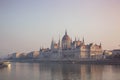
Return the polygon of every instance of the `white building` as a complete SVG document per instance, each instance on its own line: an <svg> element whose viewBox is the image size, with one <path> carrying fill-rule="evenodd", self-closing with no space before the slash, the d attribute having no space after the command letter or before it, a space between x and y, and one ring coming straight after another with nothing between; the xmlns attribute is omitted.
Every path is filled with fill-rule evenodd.
<svg viewBox="0 0 120 80"><path fill-rule="evenodd" d="M76 37L74 41L72 41L72 39L68 36L67 31L65 31L65 35L63 37L61 41L60 38L57 44L52 38L51 47L51 49L48 48L44 49L40 49L40 56L39 54L40 59L44 59L55 60L60 60L58 59L62 60L67 59L65 60L70 60L75 59L73 60L84 59L88 59L93 58L98 59L102 57L102 49L101 42L99 45L91 43L86 45L84 41L84 37L82 41L78 40L76 40Z"/></svg>
<svg viewBox="0 0 120 80"><path fill-rule="evenodd" d="M26 58L38 58L40 53L38 52L40 51L33 51L29 53L26 55Z"/></svg>
<svg viewBox="0 0 120 80"><path fill-rule="evenodd" d="M20 53L17 52L12 54L12 58L15 59L20 57Z"/></svg>
<svg viewBox="0 0 120 80"><path fill-rule="evenodd" d="M15 52L17 53L13 53L11 57L13 58L11 59L16 59L25 58L26 54L25 53L21 53Z"/></svg>
<svg viewBox="0 0 120 80"><path fill-rule="evenodd" d="M112 51L112 55L120 55L120 49L115 49Z"/></svg>

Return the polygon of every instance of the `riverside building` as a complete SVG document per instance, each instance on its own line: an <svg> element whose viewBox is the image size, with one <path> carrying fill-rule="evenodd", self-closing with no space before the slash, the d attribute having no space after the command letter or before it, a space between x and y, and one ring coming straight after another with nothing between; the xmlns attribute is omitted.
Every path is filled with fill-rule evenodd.
<svg viewBox="0 0 120 80"><path fill-rule="evenodd" d="M39 59L40 58L42 60L77 60L92 59L97 59L101 58L103 53L102 54L102 49L101 42L99 45L91 43L89 44L85 44L84 39L84 37L82 41L78 40L76 40L76 37L74 41L72 41L72 40L67 33L67 31L65 31L65 34L62 38L62 40L59 39L59 41L57 43L52 39L50 47L50 49L48 48L44 48L40 49Z"/></svg>

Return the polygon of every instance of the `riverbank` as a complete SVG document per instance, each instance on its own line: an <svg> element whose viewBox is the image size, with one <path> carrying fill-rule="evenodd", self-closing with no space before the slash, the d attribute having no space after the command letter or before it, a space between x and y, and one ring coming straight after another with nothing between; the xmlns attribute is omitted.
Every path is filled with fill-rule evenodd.
<svg viewBox="0 0 120 80"><path fill-rule="evenodd" d="M43 59L45 60L35 59L16 59L14 60L9 60L12 62L30 62L34 63L32 62L37 63L66 63L79 64L106 64L110 65L108 64L113 65L120 65L120 60L116 60L104 59L103 60L91 59L77 60L64 60L66 59L62 60L47 60Z"/></svg>

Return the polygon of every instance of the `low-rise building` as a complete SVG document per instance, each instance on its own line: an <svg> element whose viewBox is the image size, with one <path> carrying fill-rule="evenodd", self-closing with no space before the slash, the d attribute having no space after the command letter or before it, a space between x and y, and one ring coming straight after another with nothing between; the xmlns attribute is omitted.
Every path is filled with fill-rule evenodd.
<svg viewBox="0 0 120 80"><path fill-rule="evenodd" d="M26 58L26 54L25 53L21 53L17 52L12 54L11 53L11 58L14 59L21 59Z"/></svg>
<svg viewBox="0 0 120 80"><path fill-rule="evenodd" d="M22 53L17 52L12 54L12 59L20 58L20 54Z"/></svg>
<svg viewBox="0 0 120 80"><path fill-rule="evenodd" d="M112 55L120 55L120 49L115 49L112 51Z"/></svg>
<svg viewBox="0 0 120 80"><path fill-rule="evenodd" d="M26 56L26 58L38 58L39 56L39 51L31 51L33 52L29 52Z"/></svg>

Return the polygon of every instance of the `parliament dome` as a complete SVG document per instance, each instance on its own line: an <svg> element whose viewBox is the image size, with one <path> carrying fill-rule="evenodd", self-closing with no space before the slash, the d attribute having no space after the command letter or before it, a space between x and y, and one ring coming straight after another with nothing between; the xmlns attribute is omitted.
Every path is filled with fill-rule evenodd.
<svg viewBox="0 0 120 80"><path fill-rule="evenodd" d="M67 35L67 31L65 31L65 34L62 39L62 48L64 49L72 47L71 46L71 40L69 36Z"/></svg>
<svg viewBox="0 0 120 80"><path fill-rule="evenodd" d="M66 34L65 34L62 39L62 41L67 40L71 40L69 36Z"/></svg>

